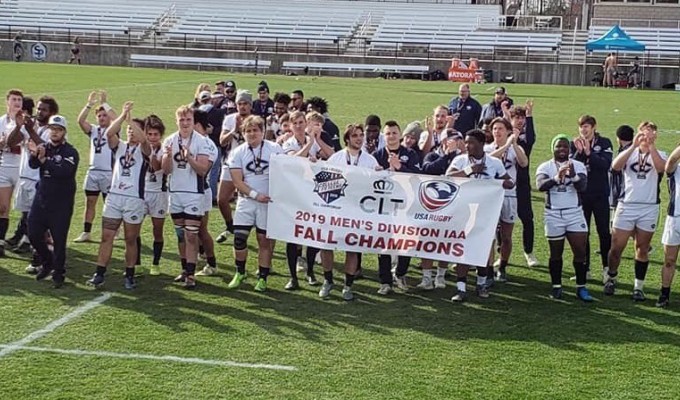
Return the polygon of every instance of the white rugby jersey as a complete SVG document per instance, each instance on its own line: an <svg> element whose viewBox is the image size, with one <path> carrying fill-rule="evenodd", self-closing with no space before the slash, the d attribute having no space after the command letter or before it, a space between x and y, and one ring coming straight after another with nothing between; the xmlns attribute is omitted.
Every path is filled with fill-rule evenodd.
<svg viewBox="0 0 680 400"><path fill-rule="evenodd" d="M579 194L570 177L565 177L563 182L551 188L546 194L546 201L545 205L546 209L557 210L561 210L581 207L581 203ZM560 167L554 159L543 163L537 168L536 177L542 176L551 179L557 175ZM587 174L587 167L582 163L575 160L571 160L576 174Z"/></svg>
<svg viewBox="0 0 680 400"><path fill-rule="evenodd" d="M209 157L211 152L204 137L200 133L193 131L186 140L180 137L179 132L175 132L164 140L162 148L172 145L172 161L173 165L172 172L170 176L169 191L172 193L176 192L193 193L204 193L206 188L204 177L197 174L195 170L190 166L187 160L182 159L179 149L180 142L184 146L188 146L192 157L205 156Z"/></svg>
<svg viewBox="0 0 680 400"><path fill-rule="evenodd" d="M660 183L663 173L658 173L653 164L650 153L642 154L638 148L633 151L627 161L623 171L624 181L623 190L619 200L622 204L660 204ZM665 160L668 159L666 153L659 151L661 158Z"/></svg>
<svg viewBox="0 0 680 400"><path fill-rule="evenodd" d="M680 216L680 191L678 187L680 184L680 168L676 168L672 174L668 174L667 178L669 193L669 203L667 211L667 215L673 217Z"/></svg>
<svg viewBox="0 0 680 400"><path fill-rule="evenodd" d="M89 133L88 134L90 141L89 170L98 171L112 171L115 162L114 157L114 151L109 146L107 136L107 128L100 127L99 125L92 125Z"/></svg>
<svg viewBox="0 0 680 400"><path fill-rule="evenodd" d="M500 159L506 171L513 181L516 181L517 175L517 156L514 149L511 145L503 154ZM484 149L485 153L489 154L497 150L499 148L495 143L485 144ZM516 186L511 189L505 189L505 197L516 197Z"/></svg>
<svg viewBox="0 0 680 400"><path fill-rule="evenodd" d="M115 160L112 176L112 181L109 193L131 197L144 199L145 187L145 182L148 165L147 159L142 152L140 144L132 145L121 141L118 146L114 154Z"/></svg>
<svg viewBox="0 0 680 400"><path fill-rule="evenodd" d="M230 153L228 161L230 169L242 169L244 182L252 189L261 194L268 195L269 191L269 163L272 155L277 154L282 154L283 150L280 145L270 141L263 140L262 144L253 149L246 142L240 145Z"/></svg>
<svg viewBox="0 0 680 400"><path fill-rule="evenodd" d="M208 158L211 163L211 165L218 161L220 154L218 147L215 144L208 136L203 136L207 143L206 143L209 153ZM209 180L210 172L209 172L204 176L205 187L210 188ZM212 188L215 189L217 188Z"/></svg>
<svg viewBox="0 0 680 400"><path fill-rule="evenodd" d="M22 144L22 148L20 170L20 179L26 179L36 181L40 181L40 169L34 169L30 168L29 164L30 156L29 144L30 138L23 141ZM50 130L49 130L48 126L43 126L41 127L36 124L35 130L38 136L44 141L49 141Z"/></svg>
<svg viewBox="0 0 680 400"><path fill-rule="evenodd" d="M164 173L162 169L154 170L150 161L149 166L146 174L145 183L145 192L150 193L167 192L167 177ZM162 159L162 148L154 149L152 147L152 151L150 157L155 159L160 162Z"/></svg>
<svg viewBox="0 0 680 400"><path fill-rule="evenodd" d="M19 168L21 164L22 145L20 144L11 148L7 147L0 149L1 154L0 163L0 167L15 168ZM11 119L6 113L0 119L0 136L5 141L16 127L16 121ZM23 140L27 139L29 136L24 126L22 127L21 132L23 136Z"/></svg>
<svg viewBox="0 0 680 400"><path fill-rule="evenodd" d="M330 164L341 166L345 166L349 165L372 169L374 170L379 165L376 159L370 154L362 150L361 149L356 157L349 154L346 148L342 150L334 153L327 161Z"/></svg>
<svg viewBox="0 0 680 400"><path fill-rule="evenodd" d="M498 159L485 154L482 159L477 160L467 154L461 154L453 159L446 172L447 176L453 169L460 171L467 167L484 163L485 167L484 171L478 174L473 174L468 177L472 179L498 179L506 174L507 172L502 162Z"/></svg>
<svg viewBox="0 0 680 400"><path fill-rule="evenodd" d="M282 147L284 153L288 154L292 152L295 153L301 150L310 140L315 140L308 136L306 135L303 143L298 142L295 136L291 137L283 143ZM314 141L308 153L308 157L313 156L318 158L318 154L321 150L321 149L317 142Z"/></svg>

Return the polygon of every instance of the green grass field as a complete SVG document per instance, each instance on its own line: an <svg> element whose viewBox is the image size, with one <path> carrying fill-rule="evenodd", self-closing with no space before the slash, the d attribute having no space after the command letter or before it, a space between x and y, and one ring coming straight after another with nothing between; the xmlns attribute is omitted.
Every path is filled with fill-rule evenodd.
<svg viewBox="0 0 680 400"><path fill-rule="evenodd" d="M680 347L680 297L672 297L670 309L656 309L653 304L660 286L661 247L660 231L656 234L646 290L649 299L641 305L630 301L633 276L630 248L625 254L617 296L605 299L598 281L590 282L595 304L581 304L572 293L570 264L565 262L565 301L549 301L548 267L526 269L521 252L519 227L509 273L513 282L495 288L490 299L481 301L473 295L466 304L452 304L453 280L446 290L423 293L413 291L384 298L377 295L376 256L364 256L367 278L355 283L356 302L344 303L336 291L331 301L319 300L316 287L289 294L282 289L288 278L283 245L277 245L270 289L263 294L252 291L252 279L238 291L227 291L226 284L234 272L231 245L216 245L221 276L201 278L196 292L186 292L171 282L179 270L170 222L167 223L162 277L142 277L135 292L122 289L122 246L117 242L107 282L110 300L27 344L45 351L19 349L4 355L0 346L0 399L179 399L256 398L279 399L445 399L462 398L519 399L671 399L680 396ZM69 140L79 149L82 161L78 179L82 183L87 165L88 143L77 127L76 117L92 89L108 89L110 104L119 110L125 100L134 100L137 114L157 113L173 131L173 110L192 99L196 84L227 78L226 74L103 67L1 63L2 91L15 87L36 98L44 94L54 95L70 124ZM532 168L551 156L547 145L555 133L577 134L576 119L585 112L597 117L599 131L613 139L616 126L651 119L662 129L659 147L670 153L678 140L678 93L556 86L508 85L508 91L518 104L534 98L538 142L532 155ZM272 76L232 75L239 87L253 89L265 77L273 92L302 89L307 96L319 95L329 99L331 115L339 126L362 121L369 112L405 123L428 116L435 105L447 103L457 88L453 83ZM97 244L69 244L67 286L58 290L23 273L28 260L10 253L0 263L0 345L12 344L101 295L84 284L93 270ZM289 366L295 370L249 368L245 366L186 363L160 358L166 356ZM542 194L534 192L537 256L545 265L548 248L542 234ZM79 191L70 237L75 238L82 228L83 193ZM482 104L492 98L492 86L473 86L473 93ZM150 225L144 227L144 263L151 263ZM213 211L211 225L215 235L223 229L217 209ZM408 275L413 286L421 279L415 267ZM255 259L252 251L248 271L254 271ZM134 355L159 356L155 359L143 359ZM100 236L97 218L93 235ZM665 180L663 186L665 208L667 196Z"/></svg>

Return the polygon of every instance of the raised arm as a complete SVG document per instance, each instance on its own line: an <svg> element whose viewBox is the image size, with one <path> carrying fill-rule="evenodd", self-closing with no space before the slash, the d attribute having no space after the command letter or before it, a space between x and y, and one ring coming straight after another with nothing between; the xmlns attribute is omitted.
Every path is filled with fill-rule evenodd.
<svg viewBox="0 0 680 400"><path fill-rule="evenodd" d="M528 166L529 162L528 158L523 148L519 144L519 138L520 132L518 131L512 134L511 139L512 147L515 152L517 160L517 164L521 167L524 168Z"/></svg>
<svg viewBox="0 0 680 400"><path fill-rule="evenodd" d="M78 118L78 123L81 129L84 133L89 135L91 131L92 126L87 120L90 111L96 103L97 93L98 92L94 91L89 94L86 106L80 111Z"/></svg>
<svg viewBox="0 0 680 400"><path fill-rule="evenodd" d="M107 92L103 90L100 93L100 105L104 108L108 115L111 120L113 120L117 118L117 114L113 108L107 103Z"/></svg>
<svg viewBox="0 0 680 400"><path fill-rule="evenodd" d="M117 134L121 129L122 123L126 120L130 126L130 114L133 106L133 102L127 101L123 106L123 111L120 116L117 117L106 130L107 139L108 145L112 150L118 147L120 140L119 136Z"/></svg>
<svg viewBox="0 0 680 400"><path fill-rule="evenodd" d="M673 151L668 158L668 159L665 164L665 172L669 175L674 173L680 160L680 145L673 150Z"/></svg>
<svg viewBox="0 0 680 400"><path fill-rule="evenodd" d="M170 141L163 150L163 154L161 162L161 167L163 171L166 175L171 175L173 168L173 163L172 156L173 158L172 149L172 144Z"/></svg>
<svg viewBox="0 0 680 400"><path fill-rule="evenodd" d="M635 150L639 148L640 142L644 137L644 134L640 133L634 138L633 144L626 149L626 150L622 152L612 161L611 168L614 171L620 171L624 169L627 162L630 157Z"/></svg>

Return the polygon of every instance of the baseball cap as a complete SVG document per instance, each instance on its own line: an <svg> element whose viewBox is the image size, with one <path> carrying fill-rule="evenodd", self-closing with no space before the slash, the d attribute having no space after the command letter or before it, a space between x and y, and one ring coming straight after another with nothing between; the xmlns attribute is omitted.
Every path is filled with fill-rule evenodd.
<svg viewBox="0 0 680 400"><path fill-rule="evenodd" d="M65 131L67 128L67 124L66 120L63 116L59 115L54 115L49 118L48 122L48 126L59 126L63 128Z"/></svg>
<svg viewBox="0 0 680 400"><path fill-rule="evenodd" d="M199 100L203 101L211 98L211 93L208 91L203 91L199 93Z"/></svg>
<svg viewBox="0 0 680 400"><path fill-rule="evenodd" d="M228 89L233 89L235 92L237 88L235 82L232 80L230 80L225 83L225 88Z"/></svg>
<svg viewBox="0 0 680 400"><path fill-rule="evenodd" d="M498 94L506 94L506 89L503 87L498 87L495 89L495 93Z"/></svg>

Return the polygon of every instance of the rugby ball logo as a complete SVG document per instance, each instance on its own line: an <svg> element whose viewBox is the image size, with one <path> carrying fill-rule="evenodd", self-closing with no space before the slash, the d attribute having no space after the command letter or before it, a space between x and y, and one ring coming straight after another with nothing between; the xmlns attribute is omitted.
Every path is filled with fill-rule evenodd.
<svg viewBox="0 0 680 400"><path fill-rule="evenodd" d="M420 184L419 193L419 200L424 209L430 212L441 210L451 204L457 196L459 190L459 186L451 182L440 180L430 180Z"/></svg>

